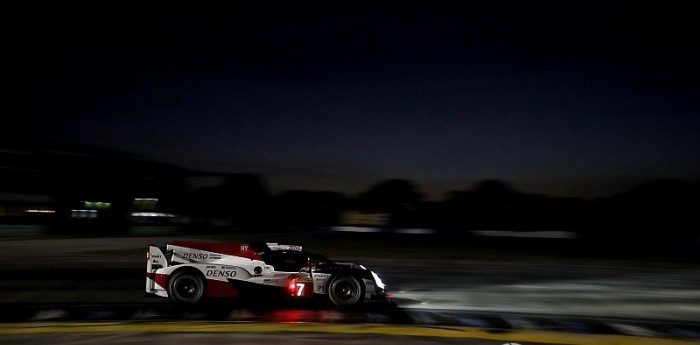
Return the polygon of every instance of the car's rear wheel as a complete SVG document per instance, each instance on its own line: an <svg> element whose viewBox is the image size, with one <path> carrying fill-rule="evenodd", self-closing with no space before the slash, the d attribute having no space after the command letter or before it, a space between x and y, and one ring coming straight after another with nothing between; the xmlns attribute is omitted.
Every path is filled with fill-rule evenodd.
<svg viewBox="0 0 700 345"><path fill-rule="evenodd" d="M358 305L362 303L364 299L364 291L363 284L355 277L351 275L341 275L333 278L329 285L328 295L331 302L337 306L344 307Z"/></svg>
<svg viewBox="0 0 700 345"><path fill-rule="evenodd" d="M205 295L205 284L203 278L197 272L187 271L178 271L171 276L168 283L168 294L173 301L183 304L196 304L202 301Z"/></svg>

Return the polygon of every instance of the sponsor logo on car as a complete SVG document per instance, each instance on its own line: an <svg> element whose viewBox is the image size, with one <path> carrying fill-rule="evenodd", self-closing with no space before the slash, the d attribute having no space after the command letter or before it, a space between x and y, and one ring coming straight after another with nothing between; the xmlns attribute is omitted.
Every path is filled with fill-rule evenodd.
<svg viewBox="0 0 700 345"><path fill-rule="evenodd" d="M233 270L207 270L206 273L206 277L217 278L231 278L236 277L237 271Z"/></svg>
<svg viewBox="0 0 700 345"><path fill-rule="evenodd" d="M331 274L325 273L314 273L313 275L313 279L314 291L318 294L326 294L326 287L327 283L331 276Z"/></svg>

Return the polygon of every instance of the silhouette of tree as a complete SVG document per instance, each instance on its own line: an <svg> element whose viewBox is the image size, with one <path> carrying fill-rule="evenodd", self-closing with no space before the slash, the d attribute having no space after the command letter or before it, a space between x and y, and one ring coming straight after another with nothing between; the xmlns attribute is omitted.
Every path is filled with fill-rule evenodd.
<svg viewBox="0 0 700 345"><path fill-rule="evenodd" d="M226 176L224 183L221 187L221 191L224 195L225 204L230 215L230 219L237 225L246 228L262 229L268 225L269 217L266 216L270 208L270 196L261 179L258 175L245 173L247 174L234 174Z"/></svg>
<svg viewBox="0 0 700 345"><path fill-rule="evenodd" d="M360 207L365 209L386 212L391 214L392 225L397 226L413 226L417 223L418 209L423 198L423 194L419 192L415 185L410 181L402 179L391 179L379 183L373 186L363 193L358 198L358 203Z"/></svg>
<svg viewBox="0 0 700 345"><path fill-rule="evenodd" d="M204 187L195 192L192 198L191 209L193 214L197 217L205 219L218 219L228 221L233 225L241 228L261 230L270 225L270 218L268 214L271 208L270 196L260 177L254 174L230 174L224 176L224 181L218 186L213 186Z"/></svg>
<svg viewBox="0 0 700 345"><path fill-rule="evenodd" d="M474 227L483 228L505 229L514 224L514 218L516 215L518 194L504 182L499 180L485 180L477 185L473 192L474 200L473 207L470 218Z"/></svg>
<svg viewBox="0 0 700 345"><path fill-rule="evenodd" d="M472 191L459 191L451 192L444 204L446 222L453 227L468 229L481 229L523 231L534 230L568 230L572 231L581 229L583 214L589 209L584 201L573 198L554 198L543 195L518 192L505 182L498 180L485 180L478 183Z"/></svg>
<svg viewBox="0 0 700 345"><path fill-rule="evenodd" d="M381 182L373 186L359 196L358 201L365 206L371 208L388 211L394 211L415 208L424 196L419 192L413 183L407 180L401 179L393 179Z"/></svg>
<svg viewBox="0 0 700 345"><path fill-rule="evenodd" d="M295 190L286 192L275 198L277 213L280 217L280 220L287 229L306 230L314 229L320 226L337 224L339 215L343 210L347 203L347 199L342 194L333 192L319 192Z"/></svg>
<svg viewBox="0 0 700 345"><path fill-rule="evenodd" d="M505 182L500 180L490 179L478 183L473 192L483 201L496 203L500 203L512 201L513 196L517 193Z"/></svg>
<svg viewBox="0 0 700 345"><path fill-rule="evenodd" d="M700 208L698 185L680 180L659 180L647 183L627 192L601 200L599 207L599 223L606 231L609 236L624 241L629 244L638 243L642 244L646 243L655 244L659 241L674 240L696 240L699 233L700 225L696 214Z"/></svg>

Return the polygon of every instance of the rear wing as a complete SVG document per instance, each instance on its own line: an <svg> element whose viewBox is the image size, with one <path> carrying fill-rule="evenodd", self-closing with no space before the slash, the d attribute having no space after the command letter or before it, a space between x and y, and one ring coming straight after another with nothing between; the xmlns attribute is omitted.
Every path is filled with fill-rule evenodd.
<svg viewBox="0 0 700 345"><path fill-rule="evenodd" d="M160 269L170 266L172 253L167 251L164 247L158 247L153 245L149 245L146 254L147 265L146 272L146 287L145 285L146 296L152 296L159 295L157 296L167 297L167 293L165 291L165 285L166 281L162 279L160 281L156 272Z"/></svg>
<svg viewBox="0 0 700 345"><path fill-rule="evenodd" d="M165 247L160 247L152 245L149 245L146 253L147 265L147 272L153 272L158 269L165 268L170 266L172 251L167 251Z"/></svg>

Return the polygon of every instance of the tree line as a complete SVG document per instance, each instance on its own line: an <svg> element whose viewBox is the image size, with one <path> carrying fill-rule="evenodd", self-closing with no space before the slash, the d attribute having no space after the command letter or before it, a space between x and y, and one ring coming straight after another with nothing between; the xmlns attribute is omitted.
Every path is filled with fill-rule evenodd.
<svg viewBox="0 0 700 345"><path fill-rule="evenodd" d="M115 152L72 147L14 147L0 152L4 167L0 172L0 223L35 221L21 211L31 208L44 208L55 213L36 215L43 221L48 221L55 232L121 232L133 222L134 211L144 211L134 201L140 197L154 198L158 202L146 211L174 216L157 221L169 221L187 231L198 232L235 230L246 231L308 231L343 223L343 212L354 211L385 214L388 221L383 226L399 228L424 228L445 229L457 234L467 233L471 230L546 231L571 231L590 239L623 243L630 240L653 243L658 240L697 242L700 231L697 215L700 191L697 183L681 180L656 180L616 195L594 199L567 198L520 192L504 180L483 180L470 189L453 191L440 201L429 201L414 182L404 179L391 179L377 182L354 197L331 191L325 192L294 190L275 195L268 191L262 178L255 174L224 174L192 171L171 165L149 162ZM92 201L106 206L97 211L99 217L84 219L74 215ZM218 183L192 188L190 181L200 177L215 178Z"/></svg>

